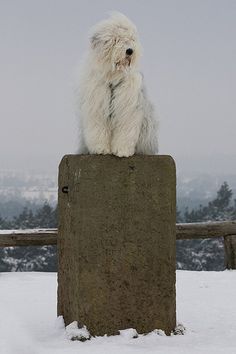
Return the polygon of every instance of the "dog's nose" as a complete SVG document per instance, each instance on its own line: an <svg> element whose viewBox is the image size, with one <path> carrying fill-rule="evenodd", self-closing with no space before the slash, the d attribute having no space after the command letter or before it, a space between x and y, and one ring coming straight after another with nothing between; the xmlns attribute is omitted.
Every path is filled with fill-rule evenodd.
<svg viewBox="0 0 236 354"><path fill-rule="evenodd" d="M126 50L126 54L129 56L131 56L133 53L133 49L131 48L129 48Z"/></svg>

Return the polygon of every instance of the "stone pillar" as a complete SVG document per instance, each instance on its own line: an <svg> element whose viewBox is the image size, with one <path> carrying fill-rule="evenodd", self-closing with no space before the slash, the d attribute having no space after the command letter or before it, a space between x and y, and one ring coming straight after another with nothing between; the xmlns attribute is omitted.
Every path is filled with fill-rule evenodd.
<svg viewBox="0 0 236 354"><path fill-rule="evenodd" d="M92 335L117 334L120 329L135 328L138 333L146 333L156 329L163 329L168 335L176 327L175 260L176 226L176 186L175 165L171 156L135 156L128 158L120 158L109 155L68 155L62 159L59 170L59 219L58 242L58 315L63 315L66 325L76 320L81 326L85 324Z"/></svg>

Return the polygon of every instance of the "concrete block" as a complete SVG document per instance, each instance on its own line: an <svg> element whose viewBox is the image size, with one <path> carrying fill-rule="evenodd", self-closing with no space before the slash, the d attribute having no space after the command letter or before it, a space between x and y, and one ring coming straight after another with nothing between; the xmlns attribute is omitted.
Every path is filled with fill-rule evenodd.
<svg viewBox="0 0 236 354"><path fill-rule="evenodd" d="M176 226L176 177L174 160L169 156L135 156L128 158L120 158L109 155L68 155L62 159L59 170L59 218L58 241L58 315L63 315L66 325L76 320L82 325L86 325L92 335L116 334L120 329L134 328L140 333L146 333L156 329L163 329L168 335L176 327L175 260Z"/></svg>

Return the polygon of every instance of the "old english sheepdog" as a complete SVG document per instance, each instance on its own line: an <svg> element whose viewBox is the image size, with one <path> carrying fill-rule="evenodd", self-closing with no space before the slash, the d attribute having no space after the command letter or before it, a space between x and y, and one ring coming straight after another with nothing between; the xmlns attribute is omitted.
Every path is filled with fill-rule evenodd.
<svg viewBox="0 0 236 354"><path fill-rule="evenodd" d="M92 29L88 54L81 71L80 84L77 90L80 126L80 153L101 154L112 154L121 157L127 157L135 154L156 154L158 149L157 128L158 128L156 116L152 105L147 98L142 75L139 70L138 65L141 50L136 27L126 16L120 13L113 13L111 17L99 23Z"/></svg>

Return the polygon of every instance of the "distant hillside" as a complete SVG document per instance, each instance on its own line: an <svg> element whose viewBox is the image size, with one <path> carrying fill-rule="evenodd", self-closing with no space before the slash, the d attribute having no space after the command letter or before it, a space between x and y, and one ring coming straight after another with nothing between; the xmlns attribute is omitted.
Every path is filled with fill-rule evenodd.
<svg viewBox="0 0 236 354"><path fill-rule="evenodd" d="M52 205L55 205L57 201L57 176L53 175L39 174L35 174L25 171L13 171L5 170L0 172L0 216L7 218L11 218L21 213L25 206L35 211L40 206L46 202Z"/></svg>

